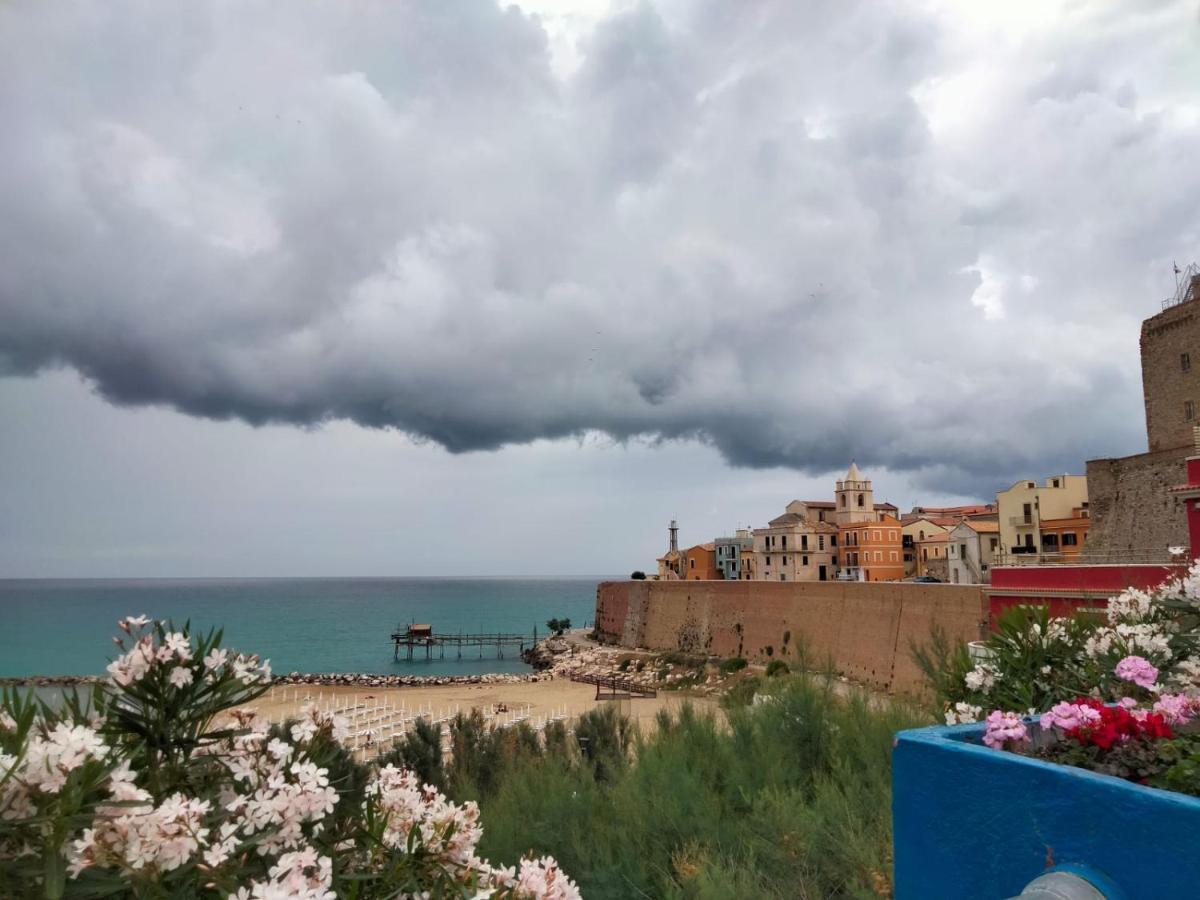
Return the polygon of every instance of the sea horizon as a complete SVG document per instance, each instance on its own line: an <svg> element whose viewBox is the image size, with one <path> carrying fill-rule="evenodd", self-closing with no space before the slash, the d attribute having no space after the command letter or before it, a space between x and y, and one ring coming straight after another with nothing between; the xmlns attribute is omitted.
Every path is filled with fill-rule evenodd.
<svg viewBox="0 0 1200 900"><path fill-rule="evenodd" d="M224 645L270 659L274 673L464 676L529 671L514 652L506 657L448 650L445 659L394 660L390 635L397 626L410 622L430 623L441 632L501 632L544 637L549 618L570 618L576 627L593 619L597 577L443 576L240 576L0 578L0 678L101 674L116 649L109 638L118 634L116 621L123 616L143 614L181 624L189 620L194 630L224 629Z"/></svg>

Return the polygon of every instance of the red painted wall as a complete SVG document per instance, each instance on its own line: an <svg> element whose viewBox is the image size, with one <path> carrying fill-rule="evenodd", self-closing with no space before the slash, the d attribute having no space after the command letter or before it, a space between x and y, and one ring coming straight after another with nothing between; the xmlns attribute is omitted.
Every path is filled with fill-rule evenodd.
<svg viewBox="0 0 1200 900"><path fill-rule="evenodd" d="M1038 603L1048 604L1052 615L1069 616L1081 609L1104 609L1105 598L1093 596L1097 591L1112 596L1129 587L1144 589L1154 588L1166 581L1184 574L1185 566L1161 565L1132 565L1084 565L996 567L992 569L992 585L989 595L989 617L993 629L1001 612L1013 606Z"/></svg>

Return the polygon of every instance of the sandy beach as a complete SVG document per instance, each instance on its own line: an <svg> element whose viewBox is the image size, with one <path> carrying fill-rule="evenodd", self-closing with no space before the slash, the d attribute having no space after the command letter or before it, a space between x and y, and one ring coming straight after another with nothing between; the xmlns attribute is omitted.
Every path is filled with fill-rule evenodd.
<svg viewBox="0 0 1200 900"><path fill-rule="evenodd" d="M617 704L621 712L637 722L643 730L653 730L655 717L660 710L676 711L687 702L698 709L717 710L717 705L711 698L688 696L678 692L660 692L653 698L595 699L596 689L590 685L556 679L534 682L477 685L459 684L440 686L366 688L353 686L283 685L275 687L251 706L273 721L280 721L294 715L306 703L317 700L323 706L357 702L380 703L413 711L427 709L434 718L452 715L459 710L465 713L475 707L487 713L502 705L511 713L526 712L532 721L562 715L569 720L602 704ZM496 719L502 722L506 714L498 713Z"/></svg>

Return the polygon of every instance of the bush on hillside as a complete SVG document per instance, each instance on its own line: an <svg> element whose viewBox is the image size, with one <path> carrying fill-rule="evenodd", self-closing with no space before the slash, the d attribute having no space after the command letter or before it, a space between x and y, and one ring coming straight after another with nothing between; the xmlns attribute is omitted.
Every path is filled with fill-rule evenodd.
<svg viewBox="0 0 1200 900"><path fill-rule="evenodd" d="M719 669L722 674L728 675L741 670L747 667L748 663L746 659L741 657L736 657L724 660L719 665Z"/></svg>
<svg viewBox="0 0 1200 900"><path fill-rule="evenodd" d="M789 668L786 662L778 659L774 659L768 663L765 674L769 677L775 677L779 675L785 675L789 673Z"/></svg>

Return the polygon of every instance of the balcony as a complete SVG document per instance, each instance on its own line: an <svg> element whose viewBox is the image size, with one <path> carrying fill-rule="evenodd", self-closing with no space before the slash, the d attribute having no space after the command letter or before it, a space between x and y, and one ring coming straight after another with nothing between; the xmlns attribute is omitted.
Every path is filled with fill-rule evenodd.
<svg viewBox="0 0 1200 900"><path fill-rule="evenodd" d="M1036 524L1032 516L1011 516L1009 520L1010 525L1014 527L1031 527Z"/></svg>

